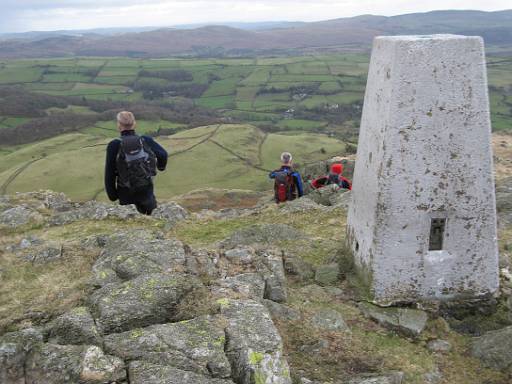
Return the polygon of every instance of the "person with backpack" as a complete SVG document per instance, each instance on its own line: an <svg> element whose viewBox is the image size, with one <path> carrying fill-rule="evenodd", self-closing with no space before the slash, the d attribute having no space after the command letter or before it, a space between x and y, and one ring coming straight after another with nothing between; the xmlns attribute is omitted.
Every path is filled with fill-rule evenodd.
<svg viewBox="0 0 512 384"><path fill-rule="evenodd" d="M104 183L106 192L111 201L119 200L120 205L134 204L140 213L150 215L157 206L153 188L153 177L157 175L157 170L164 171L167 164L168 154L154 139L148 136L139 136L135 133L136 121L132 112L122 111L117 116L117 126L120 133L120 138L112 140L107 147Z"/></svg>
<svg viewBox="0 0 512 384"><path fill-rule="evenodd" d="M282 164L280 168L273 171L269 174L269 178L274 179L274 196L276 203L280 203L295 199L303 196L303 191L302 180L299 172L294 170L292 162L292 155L288 152L281 153L281 162Z"/></svg>
<svg viewBox="0 0 512 384"><path fill-rule="evenodd" d="M340 163L335 163L331 165L329 174L317 178L312 181L311 185L314 189L318 189L324 187L328 185L337 185L341 189L346 189L351 190L352 188L351 182L349 180L342 176L343 170L343 165Z"/></svg>

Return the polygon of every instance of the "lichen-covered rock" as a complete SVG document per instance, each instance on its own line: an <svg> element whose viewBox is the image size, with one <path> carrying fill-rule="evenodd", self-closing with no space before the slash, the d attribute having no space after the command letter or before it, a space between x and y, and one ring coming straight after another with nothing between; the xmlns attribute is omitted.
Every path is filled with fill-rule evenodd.
<svg viewBox="0 0 512 384"><path fill-rule="evenodd" d="M260 303L248 300L249 301L230 301L221 307L221 312L227 319L226 335L227 339L226 352L231 363L233 377L236 382L242 384L272 383L277 384L291 384L291 380L288 365L283 355L283 349L281 337L276 329L266 308Z"/></svg>
<svg viewBox="0 0 512 384"><path fill-rule="evenodd" d="M340 188L335 184L331 184L324 187L311 191L307 196L307 198L322 206L342 206L343 202L349 197L341 196L349 191L346 189Z"/></svg>
<svg viewBox="0 0 512 384"><path fill-rule="evenodd" d="M192 249L189 254L186 255L185 263L187 272L195 275L202 276L207 276L211 278L217 278L221 276L221 271L219 267L220 257L217 251L213 250L203 249Z"/></svg>
<svg viewBox="0 0 512 384"><path fill-rule="evenodd" d="M127 280L132 279L143 274L156 273L181 272L185 270L186 259L184 246L181 242L171 239L169 240L155 239L152 234L145 231L135 231L130 233L119 233L107 239L104 249L93 267L94 276L92 284L98 286L119 280ZM115 274L119 279L115 278Z"/></svg>
<svg viewBox="0 0 512 384"><path fill-rule="evenodd" d="M239 298L249 298L259 300L264 297L265 289L265 282L262 276L258 273L245 273L226 277L216 281L216 285L211 289L216 297L231 297L235 296ZM236 295L232 295L233 292Z"/></svg>
<svg viewBox="0 0 512 384"><path fill-rule="evenodd" d="M63 252L63 245L59 243L55 242L47 242L39 245L24 247L22 251L17 253L20 257L26 261L36 264L43 264L58 260L62 258Z"/></svg>
<svg viewBox="0 0 512 384"><path fill-rule="evenodd" d="M102 340L92 316L86 307L77 307L57 318L48 326L49 334L49 342L54 344L71 345L77 344L96 345L102 346Z"/></svg>
<svg viewBox="0 0 512 384"><path fill-rule="evenodd" d="M348 209L349 204L351 203L352 197L352 191L344 189L341 190L337 192L339 193L331 194L329 197L329 202L332 208L339 208Z"/></svg>
<svg viewBox="0 0 512 384"><path fill-rule="evenodd" d="M348 332L350 331L350 329L345 322L341 314L333 309L321 309L314 314L311 320L313 326L318 329L327 331Z"/></svg>
<svg viewBox="0 0 512 384"><path fill-rule="evenodd" d="M16 228L30 224L41 224L43 221L43 216L39 212L34 209L24 205L20 205L7 209L0 213L0 227L5 226L3 227Z"/></svg>
<svg viewBox="0 0 512 384"><path fill-rule="evenodd" d="M154 364L142 361L132 361L129 365L129 370L130 384L235 384L230 380L213 378L201 375L193 372L177 369L171 366Z"/></svg>
<svg viewBox="0 0 512 384"><path fill-rule="evenodd" d="M243 245L257 245L266 246L278 243L284 240L289 241L308 238L305 234L286 224L263 224L261 225L253 225L235 232L227 239L221 242L221 246L228 249Z"/></svg>
<svg viewBox="0 0 512 384"><path fill-rule="evenodd" d="M359 307L364 315L376 321L384 327L397 331L407 336L417 337L422 333L426 326L428 318L427 313L421 310L406 308L399 308L393 307L383 308L367 303L360 303Z"/></svg>
<svg viewBox="0 0 512 384"><path fill-rule="evenodd" d="M240 246L235 248L227 250L223 255L231 262L237 264L246 265L250 264L254 261L255 257L255 250L251 247L244 246Z"/></svg>
<svg viewBox="0 0 512 384"><path fill-rule="evenodd" d="M44 344L39 348L32 351L27 358L26 369L26 384L65 384L76 383L99 384L123 380L127 377L124 362L116 357L105 355L99 347L95 346L69 346L48 344Z"/></svg>
<svg viewBox="0 0 512 384"><path fill-rule="evenodd" d="M62 212L58 212L49 219L49 224L54 226L63 225L82 220L104 220L109 218L126 219L135 217L139 214L133 205L123 205L125 206L102 203L94 201L89 201L81 204L78 204L72 209Z"/></svg>
<svg viewBox="0 0 512 384"><path fill-rule="evenodd" d="M25 384L25 363L27 355L34 347L43 342L43 336L41 332L35 329L31 328L16 332L8 333L0 337L0 383L5 384Z"/></svg>
<svg viewBox="0 0 512 384"><path fill-rule="evenodd" d="M137 360L174 367L182 370L195 372L207 376L226 378L231 375L231 367L224 352L225 336L223 326L218 318L208 317L201 317L188 321L184 321L176 323L156 325L123 333L109 335L105 337L105 348L107 352L130 361Z"/></svg>
<svg viewBox="0 0 512 384"><path fill-rule="evenodd" d="M363 375L353 378L348 381L348 384L401 384L405 375L401 372L392 372L392 373L381 375Z"/></svg>
<svg viewBox="0 0 512 384"><path fill-rule="evenodd" d="M204 288L201 282L193 276L182 274L147 274L123 283L107 285L94 292L91 298L93 313L104 333L122 332L138 327L142 327L154 324L186 319L191 316L179 309L178 305L185 299L187 295L199 292Z"/></svg>
<svg viewBox="0 0 512 384"><path fill-rule="evenodd" d="M315 281L319 284L323 286L332 285L337 283L340 277L340 269L338 263L331 263L325 265L317 266L315 274Z"/></svg>
<svg viewBox="0 0 512 384"><path fill-rule="evenodd" d="M501 370L512 369L512 326L507 327L496 331L487 332L482 336L475 339L472 345L471 351L472 355L480 359L486 366Z"/></svg>
<svg viewBox="0 0 512 384"><path fill-rule="evenodd" d="M190 214L181 206L174 202L169 202L167 203L159 204L159 206L152 212L152 216L158 219L162 219L166 221L166 227L169 229L175 226L179 222L186 219Z"/></svg>
<svg viewBox="0 0 512 384"><path fill-rule="evenodd" d="M311 199L307 197L297 199L293 200L279 206L280 210L285 211L283 212L289 213L306 212L314 210L321 210L325 208L325 207L317 203Z"/></svg>

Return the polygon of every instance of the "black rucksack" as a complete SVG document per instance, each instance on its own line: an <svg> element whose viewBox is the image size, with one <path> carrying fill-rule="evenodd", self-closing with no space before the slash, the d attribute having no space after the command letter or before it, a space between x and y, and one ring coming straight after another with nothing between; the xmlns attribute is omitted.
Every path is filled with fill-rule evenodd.
<svg viewBox="0 0 512 384"><path fill-rule="evenodd" d="M118 186L126 188L135 191L148 187L152 185L152 179L156 174L156 165L157 161L154 153L145 142L143 138L136 135L131 135L127 136L122 136L116 160L116 164L118 173Z"/></svg>

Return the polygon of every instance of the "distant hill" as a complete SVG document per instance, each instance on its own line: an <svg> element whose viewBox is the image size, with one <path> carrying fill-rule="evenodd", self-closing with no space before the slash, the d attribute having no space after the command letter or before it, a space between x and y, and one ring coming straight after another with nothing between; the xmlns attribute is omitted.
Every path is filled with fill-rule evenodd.
<svg viewBox="0 0 512 384"><path fill-rule="evenodd" d="M24 58L74 56L119 56L142 57L164 57L174 55L214 56L233 55L246 55L266 53L285 53L309 50L317 51L367 49L375 35L450 33L483 36L488 45L502 45L512 53L512 10L493 12L471 11L438 11L389 17L368 15L310 23L274 24L255 26L242 29L224 25L220 26L206 26L190 29L165 28L147 31L105 35L99 33L54 35L41 39L13 39L0 41L0 58Z"/></svg>

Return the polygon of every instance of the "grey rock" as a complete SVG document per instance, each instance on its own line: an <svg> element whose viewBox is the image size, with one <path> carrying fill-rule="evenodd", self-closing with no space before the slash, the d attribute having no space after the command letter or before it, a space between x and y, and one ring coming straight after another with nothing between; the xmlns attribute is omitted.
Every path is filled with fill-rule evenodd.
<svg viewBox="0 0 512 384"><path fill-rule="evenodd" d="M160 204L152 213L152 217L159 219L162 219L166 221L166 228L169 229L175 226L179 222L188 218L190 214L182 207L174 202L170 202L166 203Z"/></svg>
<svg viewBox="0 0 512 384"><path fill-rule="evenodd" d="M312 280L315 275L315 268L310 264L298 257L291 256L285 255L284 258L284 266L286 273L295 276L302 281Z"/></svg>
<svg viewBox="0 0 512 384"><path fill-rule="evenodd" d="M25 365L27 354L35 347L43 342L43 336L41 332L35 329L31 328L16 332L8 333L0 337L0 383L5 384L25 384Z"/></svg>
<svg viewBox="0 0 512 384"><path fill-rule="evenodd" d="M17 228L25 225L32 224L39 224L43 222L43 216L38 212L32 208L22 205L20 205L6 210L0 213L0 227L2 226L12 228Z"/></svg>
<svg viewBox="0 0 512 384"><path fill-rule="evenodd" d="M133 205L125 205L125 206L102 203L94 201L89 201L78 205L74 209L63 212L58 212L49 219L49 224L54 226L63 225L82 220L102 220L115 218L124 220L138 216L139 214Z"/></svg>
<svg viewBox="0 0 512 384"><path fill-rule="evenodd" d="M317 204L323 206L332 207L330 206L342 207L346 207L350 201L351 198L350 195L344 196L349 190L340 188L335 184L331 184L324 187L311 191L307 196L307 198L312 200Z"/></svg>
<svg viewBox="0 0 512 384"><path fill-rule="evenodd" d="M507 327L496 331L487 332L483 336L476 338L472 344L471 349L472 355L480 359L485 366L501 370L511 369L512 365L512 326Z"/></svg>
<svg viewBox="0 0 512 384"><path fill-rule="evenodd" d="M281 252L273 250L265 250L258 253L269 272L263 271L265 278L265 291L264 298L274 301L282 303L287 301L286 279L285 274L283 260Z"/></svg>
<svg viewBox="0 0 512 384"><path fill-rule="evenodd" d="M331 206L335 208L339 208L348 209L348 207L352 200L352 191L344 189L340 190L336 193L330 195L329 198L329 202Z"/></svg>
<svg viewBox="0 0 512 384"><path fill-rule="evenodd" d="M401 384L405 375L401 372L394 372L389 374L379 375L362 375L358 377L352 378L348 381L348 384Z"/></svg>
<svg viewBox="0 0 512 384"><path fill-rule="evenodd" d="M73 204L67 197L64 193L53 192L51 191L46 191L42 196L44 200L44 204L46 208L58 212L62 212L70 210L74 207Z"/></svg>
<svg viewBox="0 0 512 384"><path fill-rule="evenodd" d="M428 318L427 313L421 310L406 308L398 308L394 307L384 308L367 303L360 303L359 307L364 315L376 321L383 326L401 333L407 336L415 337L419 336L426 326Z"/></svg>
<svg viewBox="0 0 512 384"><path fill-rule="evenodd" d="M227 249L234 248L241 245L255 245L266 246L278 243L284 240L290 241L293 240L305 239L308 237L303 233L286 224L263 224L261 225L253 225L235 232L227 239L221 242L221 246Z"/></svg>
<svg viewBox="0 0 512 384"><path fill-rule="evenodd" d="M298 321L302 318L300 312L290 307L276 302L271 300L263 300L264 304L271 313L272 318L281 320L294 321Z"/></svg>
<svg viewBox="0 0 512 384"><path fill-rule="evenodd" d="M232 249L227 250L224 255L229 261L238 264L247 265L253 263L255 256L255 250L251 247L244 246L240 246Z"/></svg>
<svg viewBox="0 0 512 384"><path fill-rule="evenodd" d="M249 298L257 300L261 300L264 296L265 290L265 282L259 273L246 273L233 276L230 276L223 279L217 280L217 287L213 288L214 293L218 296L231 296L229 291L239 294L238 296L242 298Z"/></svg>
<svg viewBox="0 0 512 384"><path fill-rule="evenodd" d="M100 287L106 283L114 282L120 279L125 280L132 279L143 274L156 273L181 272L185 270L186 259L185 250L183 244L175 239L167 240L155 239L152 234L144 231L139 231L130 233L119 233L114 235L107 239L105 246L99 258L95 263L93 267L94 278L92 284ZM114 274L119 278L115 278Z"/></svg>
<svg viewBox="0 0 512 384"><path fill-rule="evenodd" d="M430 351L435 352L448 352L451 350L452 346L450 342L445 340L435 339L437 340L432 340L428 342L427 347Z"/></svg>
<svg viewBox="0 0 512 384"><path fill-rule="evenodd" d="M63 255L63 247L60 243L50 242L39 246L29 248L19 254L24 260L36 264L43 264L55 261L61 259Z"/></svg>
<svg viewBox="0 0 512 384"><path fill-rule="evenodd" d="M426 373L423 375L424 381L425 384L437 384L441 382L443 378L442 372L440 371L438 367L435 367L435 369L431 371Z"/></svg>
<svg viewBox="0 0 512 384"><path fill-rule="evenodd" d="M230 301L225 305L221 307L222 314L227 318L226 334L227 338L226 352L231 364L233 378L237 383L244 384L264 383L291 384L291 380L288 365L283 355L283 347L281 338L271 319L269 312L260 302L248 301Z"/></svg>
<svg viewBox="0 0 512 384"><path fill-rule="evenodd" d="M189 273L200 276L206 276L214 279L220 277L222 272L219 264L220 260L220 256L217 251L204 249L192 249L190 253L186 255L185 266L186 264L186 269Z"/></svg>
<svg viewBox="0 0 512 384"><path fill-rule="evenodd" d="M338 263L329 263L331 264L322 265L317 267L315 275L315 281L319 284L324 286L336 284L339 280L340 276L340 269Z"/></svg>
<svg viewBox="0 0 512 384"><path fill-rule="evenodd" d="M71 345L77 345L81 344L102 346L102 339L96 327L95 321L89 311L86 307L79 307L73 309L52 321L48 327L49 331L49 342L54 344Z"/></svg>
<svg viewBox="0 0 512 384"><path fill-rule="evenodd" d="M147 274L123 283L106 285L92 294L91 301L94 315L104 333L121 332L138 327L142 327L154 324L186 319L191 316L177 307L189 294L200 293L204 288L202 284L197 278L183 274Z"/></svg>
<svg viewBox="0 0 512 384"><path fill-rule="evenodd" d="M350 330L344 320L342 316L338 311L331 309L321 309L314 314L311 320L312 325L316 328L321 330L330 331L338 331L349 332Z"/></svg>
<svg viewBox="0 0 512 384"><path fill-rule="evenodd" d="M309 354L318 354L325 351L329 348L329 342L324 339L320 339L312 343L303 345L299 348L301 352L303 352Z"/></svg>
<svg viewBox="0 0 512 384"><path fill-rule="evenodd" d="M225 335L222 324L218 318L208 317L201 317L192 320L169 324L156 325L123 333L109 335L105 337L105 348L107 352L129 361L137 360L169 366L188 371L192 371L207 376L226 378L231 375L231 367L224 353Z"/></svg>
<svg viewBox="0 0 512 384"><path fill-rule="evenodd" d="M99 347L95 346L68 346L48 344L44 345L30 353L27 359L26 368L26 384L62 384L77 383L100 384L123 380L127 377L124 362L116 357L105 355Z"/></svg>
<svg viewBox="0 0 512 384"><path fill-rule="evenodd" d="M162 365L153 364L141 361L134 361L129 364L129 370L130 384L234 384L231 380L219 379L204 376L193 372L177 369L173 367Z"/></svg>

